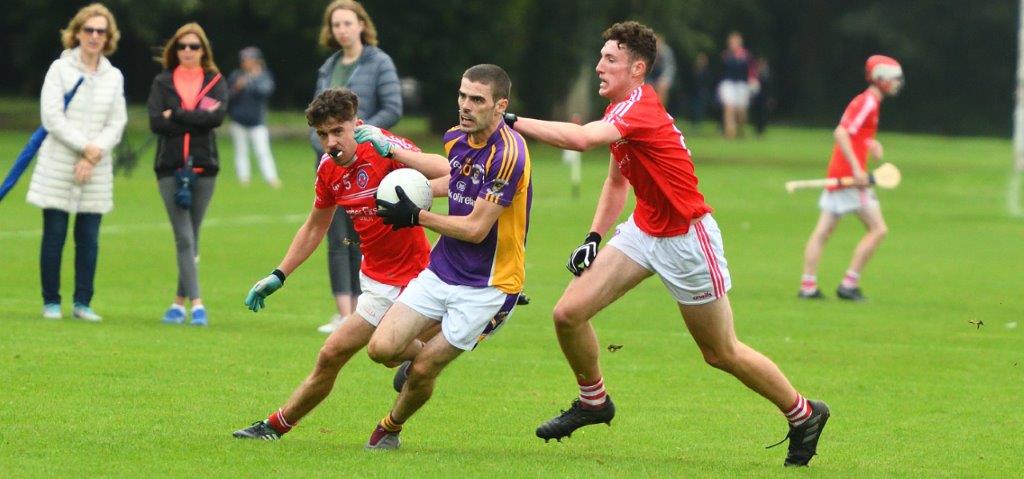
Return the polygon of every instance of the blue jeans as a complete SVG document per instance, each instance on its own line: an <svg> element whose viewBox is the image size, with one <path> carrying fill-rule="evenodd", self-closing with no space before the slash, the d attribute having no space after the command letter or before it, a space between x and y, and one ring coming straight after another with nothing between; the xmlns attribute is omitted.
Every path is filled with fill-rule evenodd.
<svg viewBox="0 0 1024 479"><path fill-rule="evenodd" d="M63 249L67 234L69 219L69 213L54 209L43 209L43 234L40 258L40 271L44 304L61 303L60 290L60 278ZM78 213L75 218L74 232L75 244L75 288L73 298L74 303L89 306L94 292L93 287L98 254L98 236L102 215L95 213Z"/></svg>

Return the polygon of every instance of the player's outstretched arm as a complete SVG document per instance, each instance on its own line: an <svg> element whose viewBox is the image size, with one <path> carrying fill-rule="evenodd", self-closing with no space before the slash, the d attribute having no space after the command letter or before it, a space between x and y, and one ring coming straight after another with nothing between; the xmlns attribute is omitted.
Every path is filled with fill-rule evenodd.
<svg viewBox="0 0 1024 479"><path fill-rule="evenodd" d="M321 241L330 225L336 208L332 206L328 208L313 208L305 223L300 228L295 235L282 262L272 273L259 281L251 288L245 299L245 304L250 310L257 312L264 307L265 298L281 288L286 278L313 253Z"/></svg>
<svg viewBox="0 0 1024 479"><path fill-rule="evenodd" d="M618 218L624 206L628 193L628 182L621 174L613 158L610 158L609 173L604 183L595 214L591 225L591 229L582 243L571 252L566 266L569 271L576 276L580 276L585 269L589 268L596 257L602 237Z"/></svg>
<svg viewBox="0 0 1024 479"><path fill-rule="evenodd" d="M617 220L623 209L628 195L629 187L628 181L621 173L614 159L610 157L608 174L603 185L591 227L591 231L597 232L602 235L610 229Z"/></svg>
<svg viewBox="0 0 1024 479"><path fill-rule="evenodd" d="M284 274L289 275L311 255L319 245L330 226L337 206L318 208L314 206L305 222L296 233L283 259L278 267Z"/></svg>
<svg viewBox="0 0 1024 479"><path fill-rule="evenodd" d="M434 179L444 177L450 174L451 168L447 159L443 156L435 154L420 152L398 148L392 149L394 159L422 173L429 179Z"/></svg>
<svg viewBox="0 0 1024 479"><path fill-rule="evenodd" d="M439 197L446 197L449 192L449 183L451 178L450 174L445 174L447 175L432 179L429 181L431 188L432 196L436 198Z"/></svg>
<svg viewBox="0 0 1024 479"><path fill-rule="evenodd" d="M530 138L564 149L583 151L599 146L610 144L622 138L621 134L615 126L603 121L596 121L581 125L565 122L548 121L529 118L518 118L511 114L506 120L515 130Z"/></svg>
<svg viewBox="0 0 1024 479"><path fill-rule="evenodd" d="M374 126L365 124L356 127L354 136L357 143L370 143L381 156L390 157L422 173L429 179L441 177L450 173L450 166L447 159L441 155L420 152L401 148L390 142L382 130Z"/></svg>

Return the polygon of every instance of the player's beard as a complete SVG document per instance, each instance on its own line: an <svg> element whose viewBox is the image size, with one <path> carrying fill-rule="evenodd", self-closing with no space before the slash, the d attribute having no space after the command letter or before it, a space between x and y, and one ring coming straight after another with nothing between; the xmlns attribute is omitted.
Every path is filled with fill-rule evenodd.
<svg viewBox="0 0 1024 479"><path fill-rule="evenodd" d="M472 134L481 132L489 129L492 125L480 120L482 118L493 117L494 111L492 110L479 114L463 113L460 109L459 114L459 127L463 133ZM469 126L463 126L463 118L470 120Z"/></svg>

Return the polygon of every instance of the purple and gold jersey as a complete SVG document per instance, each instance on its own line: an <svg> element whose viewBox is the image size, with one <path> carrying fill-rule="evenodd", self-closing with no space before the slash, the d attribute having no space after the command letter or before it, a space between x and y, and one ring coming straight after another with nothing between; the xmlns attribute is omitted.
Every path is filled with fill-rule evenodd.
<svg viewBox="0 0 1024 479"><path fill-rule="evenodd" d="M525 275L525 247L532 196L531 165L526 143L520 134L503 124L482 144L472 144L467 134L454 127L444 134L444 145L451 168L448 197L450 216L467 216L473 209L476 201L488 201L506 207L484 240L479 245L444 236L436 244L431 253L429 267L440 279L449 284L477 287L492 286L508 294L522 292Z"/></svg>

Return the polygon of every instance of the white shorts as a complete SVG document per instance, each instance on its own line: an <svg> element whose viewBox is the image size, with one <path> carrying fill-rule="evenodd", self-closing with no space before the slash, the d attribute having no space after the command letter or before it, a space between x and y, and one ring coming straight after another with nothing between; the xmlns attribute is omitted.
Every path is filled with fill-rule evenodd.
<svg viewBox="0 0 1024 479"><path fill-rule="evenodd" d="M731 279L724 253L724 247L718 225L709 213L691 223L690 228L685 234L669 237L655 237L641 231L634 222L632 216L617 227L615 236L608 242L608 246L614 247L644 268L658 275L676 301L686 305L697 305L709 303L724 295L731 287Z"/></svg>
<svg viewBox="0 0 1024 479"><path fill-rule="evenodd" d="M822 211L840 216L870 208L879 209L880 205L873 188L844 188L834 191L824 190L819 200L819 206Z"/></svg>
<svg viewBox="0 0 1024 479"><path fill-rule="evenodd" d="M384 315L398 297L402 290L401 287L381 283L367 276L360 270L360 283L361 293L358 298L355 312L373 326L377 327Z"/></svg>
<svg viewBox="0 0 1024 479"><path fill-rule="evenodd" d="M750 97L750 88L747 82L743 81L729 80L724 80L719 83L718 90L718 95L719 99L723 105L741 108L748 108Z"/></svg>
<svg viewBox="0 0 1024 479"><path fill-rule="evenodd" d="M472 350L481 341L501 327L512 312L520 294L508 294L494 287L475 287L447 284L429 269L425 269L417 277L413 279L397 300L423 315L441 322L442 333L450 344L462 350Z"/></svg>

